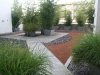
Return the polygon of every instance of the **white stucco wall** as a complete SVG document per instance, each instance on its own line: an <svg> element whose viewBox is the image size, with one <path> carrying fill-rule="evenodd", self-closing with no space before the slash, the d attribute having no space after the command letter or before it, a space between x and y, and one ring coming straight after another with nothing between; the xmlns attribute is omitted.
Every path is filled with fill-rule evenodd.
<svg viewBox="0 0 100 75"><path fill-rule="evenodd" d="M10 0L0 0L0 34L12 32L12 28L11 15L11 4Z"/></svg>

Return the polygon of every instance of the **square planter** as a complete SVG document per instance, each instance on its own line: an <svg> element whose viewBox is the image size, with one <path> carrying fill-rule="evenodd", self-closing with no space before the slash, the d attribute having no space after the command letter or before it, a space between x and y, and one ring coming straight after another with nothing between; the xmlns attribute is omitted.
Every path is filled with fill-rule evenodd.
<svg viewBox="0 0 100 75"><path fill-rule="evenodd" d="M71 30L71 26L64 26L64 30L68 30L67 31Z"/></svg>
<svg viewBox="0 0 100 75"><path fill-rule="evenodd" d="M50 36L54 35L54 31L56 30L49 30L45 29L44 31L44 35L49 36Z"/></svg>
<svg viewBox="0 0 100 75"><path fill-rule="evenodd" d="M19 32L20 28L13 28L13 32Z"/></svg>
<svg viewBox="0 0 100 75"><path fill-rule="evenodd" d="M29 36L29 33L25 31L25 36Z"/></svg>
<svg viewBox="0 0 100 75"><path fill-rule="evenodd" d="M54 30L58 30L59 26L53 26L52 29Z"/></svg>
<svg viewBox="0 0 100 75"><path fill-rule="evenodd" d="M25 32L25 36L34 37L35 37L35 31L33 32Z"/></svg>
<svg viewBox="0 0 100 75"><path fill-rule="evenodd" d="M81 27L77 27L78 31L85 31L85 27L83 26Z"/></svg>
<svg viewBox="0 0 100 75"><path fill-rule="evenodd" d="M71 27L72 32L73 31L77 31L77 25L73 24Z"/></svg>
<svg viewBox="0 0 100 75"><path fill-rule="evenodd" d="M64 24L59 24L59 30L63 30L64 28Z"/></svg>
<svg viewBox="0 0 100 75"><path fill-rule="evenodd" d="M35 31L33 32L28 32L30 37L35 37Z"/></svg>

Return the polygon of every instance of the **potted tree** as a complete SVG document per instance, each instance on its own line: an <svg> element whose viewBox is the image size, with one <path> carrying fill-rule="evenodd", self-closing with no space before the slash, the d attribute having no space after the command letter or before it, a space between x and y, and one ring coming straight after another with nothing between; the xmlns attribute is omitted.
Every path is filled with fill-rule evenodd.
<svg viewBox="0 0 100 75"><path fill-rule="evenodd" d="M32 22L26 22L28 23L25 22L23 26L23 29L25 33L25 37L26 36L34 37L35 35L36 30L38 30L38 27L36 23Z"/></svg>
<svg viewBox="0 0 100 75"><path fill-rule="evenodd" d="M23 23L23 29L25 33L26 36L34 37L35 35L36 30L38 30L39 29L38 20L37 12L35 12L34 5L30 3L29 3L26 9L26 14L23 19L24 23L23 21L24 25Z"/></svg>
<svg viewBox="0 0 100 75"><path fill-rule="evenodd" d="M65 23L64 30L70 30L71 28L72 22L71 11L69 10L65 10L65 18L66 22Z"/></svg>
<svg viewBox="0 0 100 75"><path fill-rule="evenodd" d="M58 4L56 7L55 5L55 14L54 23L54 27L53 25L52 29L57 30L59 29L59 25L60 15L60 8Z"/></svg>
<svg viewBox="0 0 100 75"><path fill-rule="evenodd" d="M41 1L40 10L40 15L41 21L42 29L45 29L43 30L44 34L45 35L53 35L54 34L54 30L52 30L52 27L54 23L55 13L55 5L53 0L46 0L42 2Z"/></svg>
<svg viewBox="0 0 100 75"><path fill-rule="evenodd" d="M12 27L13 31L14 32L18 32L19 30L18 26L19 26L22 15L22 6L23 5L19 4L18 0L14 0L12 11L11 10L12 16L12 25L13 29Z"/></svg>
<svg viewBox="0 0 100 75"><path fill-rule="evenodd" d="M86 22L86 13L84 9L86 9L84 7L80 6L81 7L77 10L76 15L76 20L78 24L78 28L77 26L78 31L84 31L85 27L84 26Z"/></svg>
<svg viewBox="0 0 100 75"><path fill-rule="evenodd" d="M92 25L94 22L94 16L93 18L94 12L94 7L91 3L88 7L86 12L88 21L89 27L92 31L94 26Z"/></svg>

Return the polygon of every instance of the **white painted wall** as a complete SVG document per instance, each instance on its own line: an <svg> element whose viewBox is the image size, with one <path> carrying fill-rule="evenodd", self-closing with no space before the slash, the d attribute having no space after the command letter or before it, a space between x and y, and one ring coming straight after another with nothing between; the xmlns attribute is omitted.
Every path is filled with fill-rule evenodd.
<svg viewBox="0 0 100 75"><path fill-rule="evenodd" d="M93 33L95 33L100 32L100 0L96 0L95 4L95 8L94 21L94 29Z"/></svg>
<svg viewBox="0 0 100 75"><path fill-rule="evenodd" d="M0 34L12 32L12 28L11 15L11 5L10 0L0 0Z"/></svg>

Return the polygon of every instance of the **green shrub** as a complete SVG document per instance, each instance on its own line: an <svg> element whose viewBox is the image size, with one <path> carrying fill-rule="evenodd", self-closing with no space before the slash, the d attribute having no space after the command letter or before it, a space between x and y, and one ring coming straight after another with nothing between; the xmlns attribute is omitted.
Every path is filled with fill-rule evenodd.
<svg viewBox="0 0 100 75"><path fill-rule="evenodd" d="M72 51L73 58L73 62L77 64L81 63L82 62L86 62L95 66L99 67L100 69L100 34L94 34L96 35L92 34L87 34L89 35L85 35L81 40L79 43L79 44L76 45L74 49L73 47L73 53Z"/></svg>
<svg viewBox="0 0 100 75"><path fill-rule="evenodd" d="M65 18L66 22L65 25L67 26L71 26L72 22L71 11L70 10L66 10L65 13Z"/></svg>
<svg viewBox="0 0 100 75"><path fill-rule="evenodd" d="M35 31L39 29L38 25L37 25L33 23L25 23L23 26L23 30L26 31L31 32Z"/></svg>
<svg viewBox="0 0 100 75"><path fill-rule="evenodd" d="M55 6L55 15L54 22L54 26L57 26L59 22L60 18L60 7L59 6Z"/></svg>
<svg viewBox="0 0 100 75"><path fill-rule="evenodd" d="M39 51L41 52L37 51L35 53L34 49L33 51L29 51L28 48L22 48L19 44L18 46L10 44L10 43L8 44L6 43L2 45L2 43L0 43L0 75L51 75L51 74L47 69L47 67L50 67L50 61L48 57L45 52Z"/></svg>

